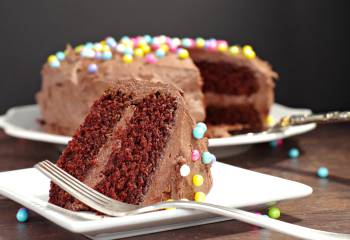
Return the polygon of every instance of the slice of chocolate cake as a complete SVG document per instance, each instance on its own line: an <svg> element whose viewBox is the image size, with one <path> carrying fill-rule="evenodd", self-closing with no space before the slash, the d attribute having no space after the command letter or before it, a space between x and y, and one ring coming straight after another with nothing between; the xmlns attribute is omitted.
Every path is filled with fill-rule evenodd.
<svg viewBox="0 0 350 240"><path fill-rule="evenodd" d="M89 113L58 160L57 165L92 188L114 199L133 204L146 204L173 199L194 199L196 195L201 196L208 193L212 184L210 170L211 162L216 158L207 151L207 139L202 137L205 131L203 124L196 126L187 109L183 98L179 90L172 86L163 84L130 80L125 80L124 84L107 90L92 106ZM71 210L87 210L88 208L65 192L56 185L51 185L49 202Z"/></svg>

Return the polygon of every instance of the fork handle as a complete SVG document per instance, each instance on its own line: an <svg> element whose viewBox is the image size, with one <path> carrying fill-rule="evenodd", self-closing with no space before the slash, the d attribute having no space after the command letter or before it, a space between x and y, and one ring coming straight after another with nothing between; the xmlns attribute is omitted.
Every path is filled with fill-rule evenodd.
<svg viewBox="0 0 350 240"><path fill-rule="evenodd" d="M326 123L341 122L350 121L350 111L339 112L335 111L334 112L330 112L322 114L317 114L301 115L303 114L297 115L293 115L281 118L280 125L283 127L291 126L296 125L300 125L310 123Z"/></svg>
<svg viewBox="0 0 350 240"><path fill-rule="evenodd" d="M207 203L201 203L189 201L174 201L172 202L166 202L146 207L139 209L139 211L148 210L146 209L153 210L156 208L160 209L163 208L171 208L175 207L180 208L195 209L235 219L240 221L271 230L299 238L313 240L341 240L350 239L350 234L344 234L328 232L308 228L274 219L269 218L259 215L238 209L230 208Z"/></svg>

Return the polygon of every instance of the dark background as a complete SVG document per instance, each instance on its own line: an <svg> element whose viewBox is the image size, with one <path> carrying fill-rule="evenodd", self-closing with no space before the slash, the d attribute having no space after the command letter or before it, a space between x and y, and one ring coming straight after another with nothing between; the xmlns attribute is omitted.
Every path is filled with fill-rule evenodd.
<svg viewBox="0 0 350 240"><path fill-rule="evenodd" d="M150 34L164 34L173 36L210 37L225 39L234 44L251 44L262 58L268 60L280 75L276 90L276 101L289 106L310 108L315 111L338 110L350 109L350 80L348 73L350 66L348 59L350 40L349 8L344 1L283 1L279 0L271 1L208 1L200 0L168 1L164 0L154 1L82 1L74 0L46 1L0 0L0 114L12 106L35 103L34 94L41 88L40 70L48 55L64 48L66 43L76 44L91 41L96 41L110 35L118 38L123 35Z"/></svg>

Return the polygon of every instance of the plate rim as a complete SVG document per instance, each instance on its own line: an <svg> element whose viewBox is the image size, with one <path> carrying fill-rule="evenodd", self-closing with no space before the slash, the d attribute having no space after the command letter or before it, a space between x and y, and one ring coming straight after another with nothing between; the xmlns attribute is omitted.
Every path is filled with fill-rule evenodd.
<svg viewBox="0 0 350 240"><path fill-rule="evenodd" d="M23 138L29 140L44 142L63 145L67 145L68 141L71 140L71 137L62 135L52 134L34 130L26 129L17 126L8 121L9 118L18 111L23 109L34 108L38 109L38 104L31 104L29 105L16 106L8 109L4 115L0 115L0 126L8 135L19 138ZM267 142L277 139L289 138L290 137L308 132L316 128L317 125L314 123L311 123L298 126L294 126L282 133L278 133L258 134L254 136L254 140L249 134L242 134L229 137L221 138L212 138L208 139L209 143L209 147L219 147L243 145ZM296 111L313 112L309 109L303 108L291 108L274 102L274 106L290 110L291 111Z"/></svg>

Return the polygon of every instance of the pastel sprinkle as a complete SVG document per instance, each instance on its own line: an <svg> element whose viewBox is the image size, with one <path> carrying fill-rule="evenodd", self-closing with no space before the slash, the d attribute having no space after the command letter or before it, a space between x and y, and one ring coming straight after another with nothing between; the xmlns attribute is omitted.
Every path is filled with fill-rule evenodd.
<svg viewBox="0 0 350 240"><path fill-rule="evenodd" d="M98 69L98 66L96 64L92 63L93 64L89 64L88 67L88 72L91 73L96 73Z"/></svg>
<svg viewBox="0 0 350 240"><path fill-rule="evenodd" d="M205 39L201 38L197 38L195 42L196 43L196 47L201 48L203 48L205 45Z"/></svg>
<svg viewBox="0 0 350 240"><path fill-rule="evenodd" d="M180 48L177 53L179 58L182 59L187 59L189 57L189 53L186 49Z"/></svg>
<svg viewBox="0 0 350 240"><path fill-rule="evenodd" d="M207 125L206 124L202 122L198 122L196 125L196 127L201 128L206 132L207 130Z"/></svg>
<svg viewBox="0 0 350 240"><path fill-rule="evenodd" d="M169 50L169 46L166 44L162 44L160 47L160 49L164 51L166 54Z"/></svg>
<svg viewBox="0 0 350 240"><path fill-rule="evenodd" d="M300 154L299 150L296 148L291 148L288 153L288 156L293 159L298 158Z"/></svg>
<svg viewBox="0 0 350 240"><path fill-rule="evenodd" d="M277 219L280 217L281 213L279 208L275 207L270 207L268 210L268 215L270 218Z"/></svg>
<svg viewBox="0 0 350 240"><path fill-rule="evenodd" d="M166 54L164 50L160 48L156 50L155 55L159 58L163 58L165 55Z"/></svg>
<svg viewBox="0 0 350 240"><path fill-rule="evenodd" d="M249 45L245 45L242 50L245 57L249 59L254 59L256 56L256 54L252 47Z"/></svg>
<svg viewBox="0 0 350 240"><path fill-rule="evenodd" d="M157 60L154 54L147 54L145 58L146 63L147 63L151 64L157 62Z"/></svg>
<svg viewBox="0 0 350 240"><path fill-rule="evenodd" d="M182 39L181 43L183 47L188 48L190 48L192 46L192 42L191 39L187 38L183 38L185 39Z"/></svg>
<svg viewBox="0 0 350 240"><path fill-rule="evenodd" d="M317 172L318 177L323 178L327 178L329 174L329 172L327 168L325 167L320 167Z"/></svg>
<svg viewBox="0 0 350 240"><path fill-rule="evenodd" d="M187 164L183 164L180 169L180 175L184 177L188 176L190 173L190 168Z"/></svg>
<svg viewBox="0 0 350 240"><path fill-rule="evenodd" d="M114 48L118 45L117 44L116 40L112 37L107 37L105 41L106 41L106 44L113 48Z"/></svg>
<svg viewBox="0 0 350 240"><path fill-rule="evenodd" d="M202 155L202 163L205 164L209 164L215 161L216 161L216 157L212 154L209 152L203 152Z"/></svg>
<svg viewBox="0 0 350 240"><path fill-rule="evenodd" d="M145 45L141 46L142 51L143 49L144 54L146 54L150 52L151 50L150 46L148 45Z"/></svg>
<svg viewBox="0 0 350 240"><path fill-rule="evenodd" d="M82 51L84 49L84 45L81 44L81 45L76 46L74 49L74 51L78 53Z"/></svg>
<svg viewBox="0 0 350 240"><path fill-rule="evenodd" d="M57 56L54 55L50 55L47 60L49 64L50 63L55 61L59 61L58 60Z"/></svg>
<svg viewBox="0 0 350 240"><path fill-rule="evenodd" d="M28 210L25 208L20 208L17 213L16 216L17 221L22 223L27 221L28 219Z"/></svg>
<svg viewBox="0 0 350 240"><path fill-rule="evenodd" d="M137 57L143 57L144 55L143 50L140 48L136 48L134 51L134 55Z"/></svg>
<svg viewBox="0 0 350 240"><path fill-rule="evenodd" d="M203 186L204 180L204 179L202 175L194 175L193 178L193 184L197 187L201 186L202 184Z"/></svg>
<svg viewBox="0 0 350 240"><path fill-rule="evenodd" d="M143 39L147 42L145 43L150 43L152 41L152 37L149 35L144 35Z"/></svg>
<svg viewBox="0 0 350 240"><path fill-rule="evenodd" d="M124 54L129 55L133 55L134 53L133 48L129 47L126 47L124 51Z"/></svg>
<svg viewBox="0 0 350 240"><path fill-rule="evenodd" d="M202 139L203 138L205 133L205 129L199 127L195 127L193 130L193 134L194 138L198 140L198 139Z"/></svg>
<svg viewBox="0 0 350 240"><path fill-rule="evenodd" d="M60 62L57 60L53 60L55 61L52 61L49 63L50 67L55 68L59 68L60 66Z"/></svg>
<svg viewBox="0 0 350 240"><path fill-rule="evenodd" d="M58 60L63 61L65 58L65 53L61 51L60 51L56 53L56 56Z"/></svg>
<svg viewBox="0 0 350 240"><path fill-rule="evenodd" d="M200 154L198 150L193 150L192 153L192 161L198 161L200 158Z"/></svg>
<svg viewBox="0 0 350 240"><path fill-rule="evenodd" d="M87 47L83 48L80 54L81 54L81 57L88 58L94 58L95 56L95 51L93 49L89 48L85 48Z"/></svg>
<svg viewBox="0 0 350 240"><path fill-rule="evenodd" d="M218 41L217 48L220 52L223 52L227 51L228 47L228 45L226 41L220 40L222 41Z"/></svg>
<svg viewBox="0 0 350 240"><path fill-rule="evenodd" d="M104 60L108 60L112 59L113 55L112 56L112 52L108 51L104 52L102 54L102 59Z"/></svg>
<svg viewBox="0 0 350 240"><path fill-rule="evenodd" d="M118 44L116 48L117 52L122 53L124 53L125 49L126 48L124 44Z"/></svg>
<svg viewBox="0 0 350 240"><path fill-rule="evenodd" d="M205 201L206 195L202 192L196 192L194 198L195 201L200 202L204 202Z"/></svg>
<svg viewBox="0 0 350 240"><path fill-rule="evenodd" d="M232 46L229 48L229 50L230 54L234 56L238 55L240 51L240 48L236 45Z"/></svg>
<svg viewBox="0 0 350 240"><path fill-rule="evenodd" d="M93 49L94 47L94 50L98 52L101 51L102 51L103 47L104 46L100 43L95 43Z"/></svg>
<svg viewBox="0 0 350 240"><path fill-rule="evenodd" d="M267 126L271 127L272 126L275 124L275 120L273 116L272 115L268 115L266 118L265 122Z"/></svg>
<svg viewBox="0 0 350 240"><path fill-rule="evenodd" d="M126 63L131 63L133 60L133 56L130 54L125 54L122 58L123 62Z"/></svg>

